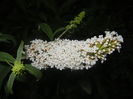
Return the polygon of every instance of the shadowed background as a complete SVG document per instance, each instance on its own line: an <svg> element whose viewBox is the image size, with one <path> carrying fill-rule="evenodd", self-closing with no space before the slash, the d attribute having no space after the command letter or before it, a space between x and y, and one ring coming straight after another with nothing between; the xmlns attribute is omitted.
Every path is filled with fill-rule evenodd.
<svg viewBox="0 0 133 99"><path fill-rule="evenodd" d="M53 30L67 25L69 21L81 11L86 11L86 16L82 23L76 29L72 30L67 34L63 36L63 38L83 40L91 37L97 35L101 35L106 30L110 30L110 31L114 30L118 32L118 34L122 35L124 39L124 42L122 46L121 53L116 52L111 55L107 56L107 61L103 63L104 64L99 63L89 70L83 70L75 71L67 70L59 71L61 70L52 69L44 70L43 73L44 73L43 77L40 81L36 82L34 78L29 75L28 79L24 82L20 82L16 81L14 85L14 94L9 97L9 99L13 98L14 99L83 99L81 98L88 99L116 99L121 98L128 99L132 99L133 85L133 69L132 64L133 60L132 56L133 54L132 50L133 50L132 46L133 36L132 32L133 20L133 5L130 0L123 1L103 0L58 0L0 0L0 32L4 34L9 34L13 36L17 42L15 46L12 44L0 43L0 51L6 51L13 54L15 57L17 47L21 40L24 40L27 44L31 40L38 38L45 40L49 40L47 36L43 32L39 30L39 24L43 23L47 23L51 26Z"/></svg>

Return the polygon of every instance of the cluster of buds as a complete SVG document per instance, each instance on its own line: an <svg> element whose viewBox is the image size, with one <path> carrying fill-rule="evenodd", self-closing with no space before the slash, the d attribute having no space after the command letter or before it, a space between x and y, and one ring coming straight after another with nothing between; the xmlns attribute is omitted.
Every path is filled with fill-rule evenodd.
<svg viewBox="0 0 133 99"><path fill-rule="evenodd" d="M101 60L102 63L105 59L106 60L107 53L108 54L110 54L114 52L116 48L118 51L119 52L120 52L121 44L123 41L123 40L122 36L117 34L117 32L113 31L114 32L105 31L105 35L106 34L104 38L103 35L99 35L98 39L96 36L92 38L91 37L91 41L90 38L88 42L89 43L89 46L90 47L97 47L97 48L96 52L92 53L90 53L88 52L89 55L93 57L94 56ZM92 40L94 42L92 43ZM89 41L90 43L91 42L91 43L90 44Z"/></svg>
<svg viewBox="0 0 133 99"><path fill-rule="evenodd" d="M122 36L117 34L117 32L113 31L112 32L108 31L105 31L105 35L103 38L103 35L99 35L99 37L97 37L95 36L89 39L80 41L76 40L61 39L57 39L53 41L48 42L46 41L36 39L36 40L31 41L31 44L25 46L25 50L27 58L28 59L32 61L32 65L37 68L39 69L54 68L54 67L61 70L67 68L75 70L82 69L86 69L90 68L94 65L95 65L98 60L99 60L102 62L106 60L106 56L109 54L110 54L117 49L119 51L121 47L121 42L122 44L123 40Z"/></svg>

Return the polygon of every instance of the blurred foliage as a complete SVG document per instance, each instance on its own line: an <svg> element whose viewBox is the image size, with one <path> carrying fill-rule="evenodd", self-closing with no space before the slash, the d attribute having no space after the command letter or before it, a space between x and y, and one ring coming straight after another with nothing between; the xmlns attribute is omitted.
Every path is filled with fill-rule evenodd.
<svg viewBox="0 0 133 99"><path fill-rule="evenodd" d="M16 42L13 36L12 36L8 34L6 34L0 33L0 42L10 43L11 40L15 45L16 43Z"/></svg>
<svg viewBox="0 0 133 99"><path fill-rule="evenodd" d="M31 40L35 38L41 38L39 39L50 40L46 37L51 35L47 34L46 36L46 30L40 28L40 25L46 23L52 28L52 32L54 33L59 31L60 34L64 28L56 30L56 29L67 25L71 19L81 11L86 11L86 16L84 21L77 29L69 31L69 35L65 35L65 38L82 40L96 35L102 34L106 30L114 30L121 34L124 38L125 44L124 44L120 54L115 53L109 57L107 61L103 64L98 64L90 70L77 71L73 71L67 70L59 71L54 69L46 70L44 72L44 77L37 83L31 79L27 79L27 83L16 82L14 88L15 95L10 95L9 99L13 98L14 99L45 99L43 98L50 99L82 99L82 98L86 99L90 98L91 99L117 99L119 98L132 99L133 85L133 74L132 70L133 70L132 64L133 60L132 58L133 52L132 46L133 36L132 32L133 20L132 16L133 10L133 5L130 0L123 1L103 0L63 0L65 1L59 0L0 0L0 32L4 35L13 35L17 42L16 47L8 51L14 55L18 45L22 39L27 43ZM9 68L4 66L0 64L0 73L4 72L2 77L0 81L0 85L2 80L4 84L7 79L3 80L5 76L9 73ZM0 43L0 49L4 51L7 50L9 45L3 45L3 43ZM2 90L0 93L0 99L3 99L4 93ZM6 38L6 41L12 41L12 37ZM49 27L45 25L42 28ZM47 31L51 31L50 29Z"/></svg>

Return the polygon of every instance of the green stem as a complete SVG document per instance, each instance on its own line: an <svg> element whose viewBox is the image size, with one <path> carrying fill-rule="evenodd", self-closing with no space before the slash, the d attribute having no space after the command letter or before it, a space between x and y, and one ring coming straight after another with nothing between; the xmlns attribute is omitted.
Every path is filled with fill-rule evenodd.
<svg viewBox="0 0 133 99"><path fill-rule="evenodd" d="M63 33L59 35L58 39L59 39L70 29L66 29Z"/></svg>

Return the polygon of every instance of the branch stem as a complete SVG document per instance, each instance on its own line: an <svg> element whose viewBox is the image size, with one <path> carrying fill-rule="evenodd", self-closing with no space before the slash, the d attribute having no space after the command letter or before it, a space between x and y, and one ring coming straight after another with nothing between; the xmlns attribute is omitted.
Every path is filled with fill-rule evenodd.
<svg viewBox="0 0 133 99"><path fill-rule="evenodd" d="M58 39L59 39L70 29L66 29L63 33L59 35Z"/></svg>

